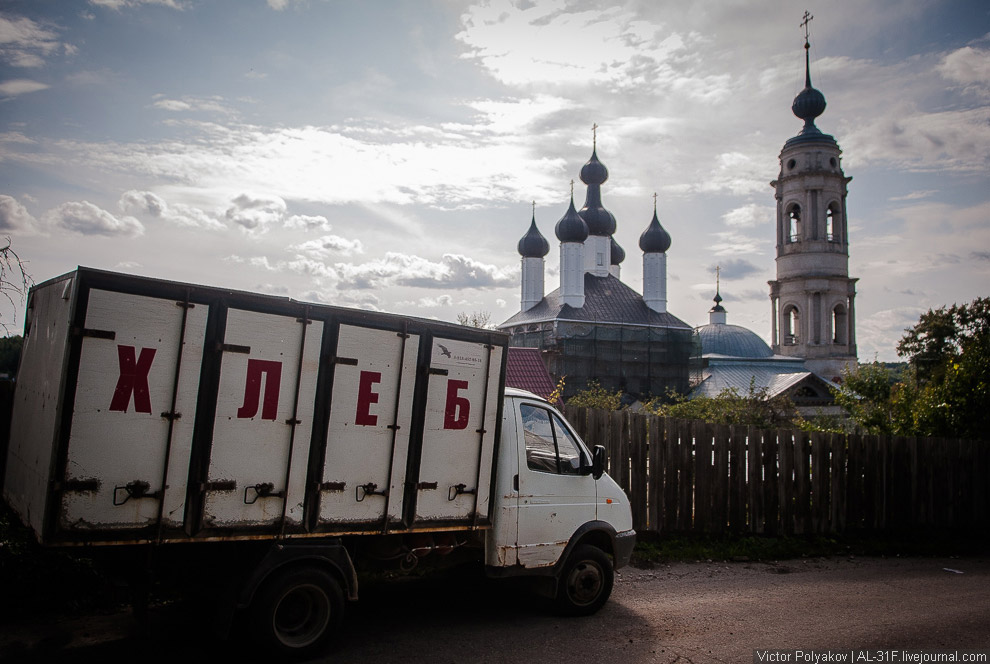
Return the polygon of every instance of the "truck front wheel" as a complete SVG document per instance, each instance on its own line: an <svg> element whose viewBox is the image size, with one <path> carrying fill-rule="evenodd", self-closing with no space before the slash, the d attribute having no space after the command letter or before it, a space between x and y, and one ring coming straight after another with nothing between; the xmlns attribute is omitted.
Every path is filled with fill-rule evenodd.
<svg viewBox="0 0 990 664"><path fill-rule="evenodd" d="M556 604L560 612L569 615L591 615L600 609L609 598L614 584L614 572L610 558L600 548L590 545L579 545L571 554L558 581Z"/></svg>
<svg viewBox="0 0 990 664"><path fill-rule="evenodd" d="M313 566L290 568L276 573L264 583L252 605L256 638L260 640L267 650L280 657L302 658L320 654L327 646L330 638L340 625L344 609L343 593L337 580L326 570Z"/></svg>

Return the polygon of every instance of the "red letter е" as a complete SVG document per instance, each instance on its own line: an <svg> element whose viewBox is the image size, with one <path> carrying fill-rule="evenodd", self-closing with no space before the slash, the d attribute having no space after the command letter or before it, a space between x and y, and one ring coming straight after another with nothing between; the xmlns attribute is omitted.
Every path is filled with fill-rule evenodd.
<svg viewBox="0 0 990 664"><path fill-rule="evenodd" d="M362 371L360 375L357 404L355 419L355 425L375 426L377 423L377 415L371 414L370 409L371 405L379 402L379 393L372 391L373 385L380 383L382 376L381 372Z"/></svg>

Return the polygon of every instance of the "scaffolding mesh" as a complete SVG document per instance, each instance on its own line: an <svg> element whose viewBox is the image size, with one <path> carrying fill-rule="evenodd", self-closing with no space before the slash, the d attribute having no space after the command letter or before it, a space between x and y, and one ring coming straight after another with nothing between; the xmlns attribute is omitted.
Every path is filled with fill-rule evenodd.
<svg viewBox="0 0 990 664"><path fill-rule="evenodd" d="M696 333L689 329L657 328L559 321L529 326L525 330L513 333L510 345L540 348L547 362L548 370L555 382L565 377L565 399L588 387L589 383L596 382L609 391L619 390L636 399L646 399L673 391L685 394L696 381L701 349Z"/></svg>

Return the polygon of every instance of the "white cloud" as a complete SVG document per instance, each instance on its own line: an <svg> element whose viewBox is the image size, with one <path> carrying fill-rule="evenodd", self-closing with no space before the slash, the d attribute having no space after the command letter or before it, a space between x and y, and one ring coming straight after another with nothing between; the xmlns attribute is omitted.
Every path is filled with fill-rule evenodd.
<svg viewBox="0 0 990 664"><path fill-rule="evenodd" d="M11 196L7 195L0 195L0 233L15 233L22 234L35 232L37 226L37 222L24 206Z"/></svg>
<svg viewBox="0 0 990 664"><path fill-rule="evenodd" d="M0 59L16 67L33 68L44 66L46 58L63 48L56 32L25 17L13 17L0 15Z"/></svg>
<svg viewBox="0 0 990 664"><path fill-rule="evenodd" d="M965 91L973 93L984 98L990 97L990 50L966 46L952 52L945 56L938 68L939 72L948 79L961 85Z"/></svg>
<svg viewBox="0 0 990 664"><path fill-rule="evenodd" d="M122 212L145 215L157 219L161 219L179 226L212 230L220 230L225 228L224 224L198 208L183 204L174 204L170 205L162 198L153 192L130 190L123 194L118 202L118 206Z"/></svg>
<svg viewBox="0 0 990 664"><path fill-rule="evenodd" d="M325 258L335 254L340 254L346 256L363 253L364 249L360 240L353 240L334 235L325 235L320 238L308 241L292 247L295 251L308 256L318 258Z"/></svg>
<svg viewBox="0 0 990 664"><path fill-rule="evenodd" d="M129 8L139 7L143 5L157 5L179 10L185 9L186 3L181 0L89 0L91 5L102 7L117 11Z"/></svg>
<svg viewBox="0 0 990 664"><path fill-rule="evenodd" d="M504 268L482 263L462 255L444 254L440 262L435 262L416 256L389 251L384 257L359 265L337 263L335 267L341 278L342 286L357 288L380 288L395 285L429 288L491 288L518 284L518 271L517 267Z"/></svg>
<svg viewBox="0 0 990 664"><path fill-rule="evenodd" d="M134 237L144 234L144 228L140 221L131 216L117 217L93 204L87 201L64 203L46 212L43 219L53 227L61 228L85 235L119 236Z"/></svg>
<svg viewBox="0 0 990 664"><path fill-rule="evenodd" d="M734 228L751 228L774 223L776 213L774 209L769 206L751 203L741 207L735 208L724 214L722 218L725 225Z"/></svg>
<svg viewBox="0 0 990 664"><path fill-rule="evenodd" d="M28 79L14 79L0 82L0 97L15 97L21 95L44 90L50 87L49 85Z"/></svg>

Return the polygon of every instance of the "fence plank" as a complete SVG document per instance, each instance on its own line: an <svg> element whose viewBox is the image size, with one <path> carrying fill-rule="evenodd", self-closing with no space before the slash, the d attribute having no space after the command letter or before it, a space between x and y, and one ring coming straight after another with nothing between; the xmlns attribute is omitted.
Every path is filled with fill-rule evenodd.
<svg viewBox="0 0 990 664"><path fill-rule="evenodd" d="M733 532L741 532L746 530L747 491L746 482L747 478L746 469L746 429L739 425L730 427L731 444L730 449L729 466L730 484L728 490L728 512L729 529Z"/></svg>
<svg viewBox="0 0 990 664"><path fill-rule="evenodd" d="M664 512L665 498L664 492L665 446L663 420L655 415L650 415L646 420L648 435L648 478L647 491L648 497L647 508L648 529L657 532L661 532L661 516Z"/></svg>
<svg viewBox="0 0 990 664"><path fill-rule="evenodd" d="M678 530L685 531L691 530L694 524L693 517L694 475L694 447L688 421L678 421L678 435L680 443L680 465L681 473L678 488L678 513L677 518Z"/></svg>
<svg viewBox="0 0 990 664"><path fill-rule="evenodd" d="M713 430L713 448L712 503L712 532L719 534L725 531L728 525L728 502L730 479L730 472L729 461L731 441L729 427L725 425L714 425Z"/></svg>
<svg viewBox="0 0 990 664"><path fill-rule="evenodd" d="M711 516L711 476L712 472L711 463L712 452L711 425L703 422L692 422L691 429L694 445L694 468L695 474L694 507L694 522L693 529L700 532L708 532Z"/></svg>
<svg viewBox="0 0 990 664"><path fill-rule="evenodd" d="M764 433L751 426L746 428L747 444L747 474L749 486L747 495L749 511L748 528L750 532L761 534L765 532L764 514L765 510L765 483L763 477L763 445Z"/></svg>
<svg viewBox="0 0 990 664"><path fill-rule="evenodd" d="M844 532L846 528L848 478L847 453L847 436L840 434L830 434L829 439L829 447L831 467L830 471L831 487L830 516L828 532L833 533Z"/></svg>
<svg viewBox="0 0 990 664"><path fill-rule="evenodd" d="M678 516L681 476L679 434L675 420L664 418L664 448L665 452L664 473L664 512L662 516L663 529L676 530L679 526Z"/></svg>
<svg viewBox="0 0 990 664"><path fill-rule="evenodd" d="M630 484L633 512L634 529L645 530L649 525L648 508L647 447L647 438L646 419L642 417L631 418L631 413L626 412L627 429L629 433L629 443L631 459L630 476Z"/></svg>
<svg viewBox="0 0 990 664"><path fill-rule="evenodd" d="M786 535L795 533L794 508L795 487L794 482L794 460L795 454L793 433L786 431L778 431L777 439L779 463L778 488L780 524L779 532Z"/></svg>

